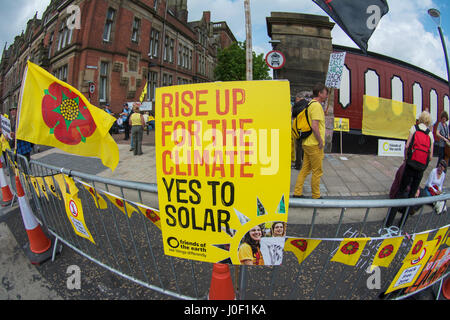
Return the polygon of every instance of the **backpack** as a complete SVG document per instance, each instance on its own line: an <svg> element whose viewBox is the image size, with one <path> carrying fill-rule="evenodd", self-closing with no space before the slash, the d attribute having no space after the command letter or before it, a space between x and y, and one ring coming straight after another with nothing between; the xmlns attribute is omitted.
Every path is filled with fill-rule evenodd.
<svg viewBox="0 0 450 320"><path fill-rule="evenodd" d="M431 140L429 136L430 129L429 131L428 127L425 131L420 129L418 125L415 125L416 131L413 136L407 154L407 164L413 168L417 170L422 171L426 169L430 160L430 154Z"/></svg>
<svg viewBox="0 0 450 320"><path fill-rule="evenodd" d="M299 139L301 140L305 139L309 136L311 135L312 131L308 115L308 108L311 104L314 101L312 101L308 103L308 104L303 110L299 112L297 116L295 118L292 125L292 134L295 139Z"/></svg>

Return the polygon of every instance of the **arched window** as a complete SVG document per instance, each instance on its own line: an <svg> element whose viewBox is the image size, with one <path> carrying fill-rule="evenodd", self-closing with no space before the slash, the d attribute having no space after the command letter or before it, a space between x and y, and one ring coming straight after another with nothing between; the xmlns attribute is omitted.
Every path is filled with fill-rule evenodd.
<svg viewBox="0 0 450 320"><path fill-rule="evenodd" d="M413 84L413 104L416 105L416 118L419 118L423 108L423 92L422 88L420 84L416 82L416 83Z"/></svg>
<svg viewBox="0 0 450 320"><path fill-rule="evenodd" d="M444 97L444 101L443 106L444 104L444 109L448 114L450 111L449 112L450 107L450 103L449 96L445 95Z"/></svg>
<svg viewBox="0 0 450 320"><path fill-rule="evenodd" d="M444 97L444 101L443 106L444 104L444 109L447 113L448 115L450 112L450 103L449 96L445 95ZM447 120L447 124L449 123Z"/></svg>
<svg viewBox="0 0 450 320"><path fill-rule="evenodd" d="M375 97L379 97L380 88L379 81L379 75L375 72L377 71L371 70L370 69L366 71L365 76L365 93L366 95Z"/></svg>
<svg viewBox="0 0 450 320"><path fill-rule="evenodd" d="M339 101L342 107L342 108L346 108L350 105L351 101L351 71L346 67L348 66L344 65L339 93Z"/></svg>
<svg viewBox="0 0 450 320"><path fill-rule="evenodd" d="M403 102L404 95L403 92L403 83L400 77L396 76L394 76L391 80L391 99L397 101Z"/></svg>
<svg viewBox="0 0 450 320"><path fill-rule="evenodd" d="M434 124L438 119L438 97L437 93L435 89L431 89L430 94L430 113L432 120L432 124Z"/></svg>

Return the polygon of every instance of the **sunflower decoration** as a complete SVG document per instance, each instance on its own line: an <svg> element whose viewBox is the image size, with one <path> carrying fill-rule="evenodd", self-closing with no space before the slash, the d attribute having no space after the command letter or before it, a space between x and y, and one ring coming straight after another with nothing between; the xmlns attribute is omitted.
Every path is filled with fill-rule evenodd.
<svg viewBox="0 0 450 320"><path fill-rule="evenodd" d="M76 145L81 142L85 143L87 138L91 136L96 131L96 125L88 108L82 98L72 91L56 82L53 82L48 88L44 90L45 94L42 101L42 114L45 124L50 128L49 133L55 136L58 141L68 145Z"/></svg>

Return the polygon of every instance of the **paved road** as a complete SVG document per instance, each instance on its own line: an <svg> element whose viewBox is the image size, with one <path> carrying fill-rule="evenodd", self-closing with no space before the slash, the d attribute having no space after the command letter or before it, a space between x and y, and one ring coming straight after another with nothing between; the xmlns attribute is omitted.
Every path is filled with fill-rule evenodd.
<svg viewBox="0 0 450 320"><path fill-rule="evenodd" d="M10 208L0 208L0 299L102 299L147 300L151 299L162 300L170 298L135 284L116 275L81 256L66 246L55 262L49 263L36 267L29 264L21 248L27 241L18 206ZM379 157L367 155L351 155L327 154L324 161L324 175L321 188L324 196L332 198L387 198L392 179L402 159L391 157ZM42 148L41 152L34 154L31 158L54 165L101 176L126 180L156 183L154 135L144 135L143 156L133 156L129 149L129 141L123 141L121 134L114 137L119 144L120 162L114 173L104 167L98 159L68 155L56 149ZM73 265L80 266L82 279L81 290L67 288L68 268ZM323 214L319 215L318 226L315 231L316 235L329 232L330 218ZM367 225L368 229L376 230L379 226L379 222L384 216L384 211ZM301 223L290 229L290 235L294 235L307 225ZM292 169L291 180L292 191L298 171ZM305 195L310 194L310 186L305 184ZM446 179L446 188L450 188L450 179ZM343 227L342 233L351 225ZM437 159L433 159L431 163L435 163ZM425 175L431 170L431 165ZM292 217L296 216L293 210ZM290 217L290 222L295 222Z"/></svg>

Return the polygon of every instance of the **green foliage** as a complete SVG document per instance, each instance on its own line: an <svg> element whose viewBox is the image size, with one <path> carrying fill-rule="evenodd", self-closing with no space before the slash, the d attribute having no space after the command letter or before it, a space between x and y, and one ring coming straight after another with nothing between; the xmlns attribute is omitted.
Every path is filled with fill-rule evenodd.
<svg viewBox="0 0 450 320"><path fill-rule="evenodd" d="M230 47L218 51L218 63L214 71L215 79L217 81L241 81L246 80L246 55L245 42L235 42ZM257 55L253 51L253 80L266 80L271 79L269 75L269 67L266 65L263 54Z"/></svg>

